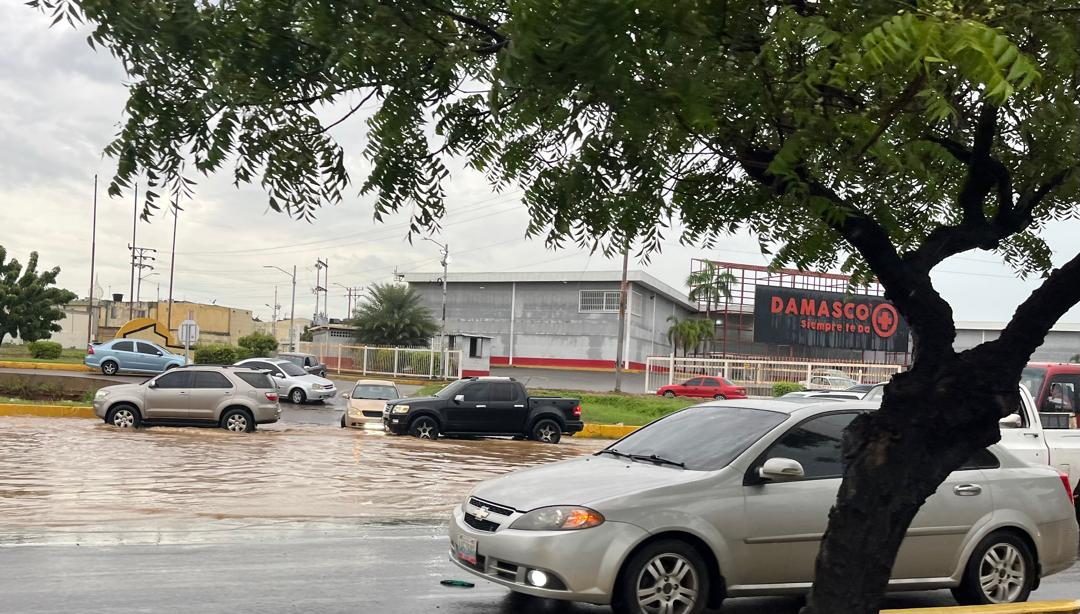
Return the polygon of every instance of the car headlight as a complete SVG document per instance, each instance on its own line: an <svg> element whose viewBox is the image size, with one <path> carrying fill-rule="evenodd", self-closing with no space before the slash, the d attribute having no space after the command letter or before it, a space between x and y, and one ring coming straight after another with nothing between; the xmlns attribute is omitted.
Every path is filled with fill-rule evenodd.
<svg viewBox="0 0 1080 614"><path fill-rule="evenodd" d="M109 391L103 388L98 390L95 395L98 398L102 398L107 397L110 393Z"/></svg>
<svg viewBox="0 0 1080 614"><path fill-rule="evenodd" d="M327 387L321 384L312 384L312 389L315 390L322 390L326 388Z"/></svg>
<svg viewBox="0 0 1080 614"><path fill-rule="evenodd" d="M405 414L409 412L410 406L406 404L402 405L395 405L392 409L392 413L397 414Z"/></svg>
<svg viewBox="0 0 1080 614"><path fill-rule="evenodd" d="M544 531L578 530L594 527L603 523L605 519L600 513L587 508L575 506L552 506L533 510L518 519L511 525L510 529Z"/></svg>

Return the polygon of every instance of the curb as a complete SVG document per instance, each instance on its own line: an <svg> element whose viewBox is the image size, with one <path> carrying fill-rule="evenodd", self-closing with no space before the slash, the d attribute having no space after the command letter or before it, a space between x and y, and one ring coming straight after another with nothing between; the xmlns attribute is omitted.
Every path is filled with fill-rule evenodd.
<svg viewBox="0 0 1080 614"><path fill-rule="evenodd" d="M880 614L990 614L994 613L1001 614L1080 614L1080 601L1071 601L1051 601L983 606L971 606L927 608L892 610L882 610Z"/></svg>
<svg viewBox="0 0 1080 614"><path fill-rule="evenodd" d="M0 416L26 416L49 417L80 418L97 418L92 407L81 406L42 405L30 404L0 404Z"/></svg>
<svg viewBox="0 0 1080 614"><path fill-rule="evenodd" d="M0 361L0 368L13 369L44 370L82 372L93 372L94 370L82 364L70 363L55 363L33 362L11 361Z"/></svg>
<svg viewBox="0 0 1080 614"><path fill-rule="evenodd" d="M639 429L639 426L612 425L604 424L585 424L583 430L576 434L574 437L600 439L619 439Z"/></svg>

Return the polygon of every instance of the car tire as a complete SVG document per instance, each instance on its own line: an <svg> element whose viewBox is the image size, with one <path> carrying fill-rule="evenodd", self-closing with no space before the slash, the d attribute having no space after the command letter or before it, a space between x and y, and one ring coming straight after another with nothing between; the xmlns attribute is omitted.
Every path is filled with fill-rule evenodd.
<svg viewBox="0 0 1080 614"><path fill-rule="evenodd" d="M718 395L714 395L713 399L716 400L726 400L726 396L722 394L716 394Z"/></svg>
<svg viewBox="0 0 1080 614"><path fill-rule="evenodd" d="M437 440L439 436L439 426L435 419L429 416L421 416L411 421L409 425L409 434L417 438L424 439Z"/></svg>
<svg viewBox="0 0 1080 614"><path fill-rule="evenodd" d="M112 360L108 360L103 362L102 362L100 367L103 374L107 376L111 376L116 375L119 371L119 364Z"/></svg>
<svg viewBox="0 0 1080 614"><path fill-rule="evenodd" d="M291 390L288 397L291 402L297 405L302 405L307 401L306 395L302 389L298 388Z"/></svg>
<svg viewBox="0 0 1080 614"><path fill-rule="evenodd" d="M340 427L342 428L346 428L346 418L345 414L343 414L340 421Z"/></svg>
<svg viewBox="0 0 1080 614"><path fill-rule="evenodd" d="M668 390L670 391L664 391L663 396L670 399L676 397L676 394L672 391Z"/></svg>
<svg viewBox="0 0 1080 614"><path fill-rule="evenodd" d="M705 611L710 593L710 578L708 565L697 550L685 542L673 539L663 539L647 545L634 554L625 564L620 572L613 596L612 606L615 614L651 614L655 612L671 612L675 614L700 614Z"/></svg>
<svg viewBox="0 0 1080 614"><path fill-rule="evenodd" d="M107 423L118 428L130 428L135 429L141 427L141 416L137 408L131 405L124 404L111 408L108 413L105 420Z"/></svg>
<svg viewBox="0 0 1080 614"><path fill-rule="evenodd" d="M539 442L553 444L558 444L561 439L562 429L560 425L555 421L551 419L542 419L533 425L530 434L530 438Z"/></svg>
<svg viewBox="0 0 1080 614"><path fill-rule="evenodd" d="M1005 603L1017 603L1026 601L1034 587L1036 570L1034 557L1028 544L1015 534L1007 532L996 532L986 537L974 550L965 568L960 586L952 590L955 599L962 605L987 605Z"/></svg>
<svg viewBox="0 0 1080 614"><path fill-rule="evenodd" d="M227 410L222 416L220 423L221 428L233 432L243 432L247 433L254 432L256 428L255 420L251 414L247 410L235 408Z"/></svg>
<svg viewBox="0 0 1080 614"><path fill-rule="evenodd" d="M176 364L169 364L165 366L164 370L167 371L171 370L178 367L178 365Z"/></svg>

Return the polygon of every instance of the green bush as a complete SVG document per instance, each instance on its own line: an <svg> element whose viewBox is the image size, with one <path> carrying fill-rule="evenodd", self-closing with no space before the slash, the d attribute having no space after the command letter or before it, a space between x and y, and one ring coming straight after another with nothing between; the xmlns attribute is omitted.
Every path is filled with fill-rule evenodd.
<svg viewBox="0 0 1080 614"><path fill-rule="evenodd" d="M806 389L800 384L792 382L775 382L772 388L773 397L780 397L792 392L799 392Z"/></svg>
<svg viewBox="0 0 1080 614"><path fill-rule="evenodd" d="M62 344L49 341L34 341L27 344L27 348L31 356L38 359L57 359L61 357L63 349Z"/></svg>
<svg viewBox="0 0 1080 614"><path fill-rule="evenodd" d="M196 364L229 365L241 360L251 357L251 353L245 348L223 344L210 344L206 345L196 346L194 358Z"/></svg>
<svg viewBox="0 0 1080 614"><path fill-rule="evenodd" d="M239 345L246 350L250 356L265 357L273 356L277 352L279 345L278 340L272 335L256 332L239 339Z"/></svg>

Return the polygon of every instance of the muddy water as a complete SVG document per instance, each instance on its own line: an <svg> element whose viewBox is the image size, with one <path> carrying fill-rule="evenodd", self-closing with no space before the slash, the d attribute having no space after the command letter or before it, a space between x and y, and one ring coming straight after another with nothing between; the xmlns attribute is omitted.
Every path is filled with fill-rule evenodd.
<svg viewBox="0 0 1080 614"><path fill-rule="evenodd" d="M0 515L5 530L99 526L185 526L201 519L209 522L251 519L344 522L441 522L476 482L520 468L582 455L599 449L604 442L570 439L557 446L499 439L423 441L376 432L303 425L267 425L254 434L239 435L216 429L158 427L125 432L89 419L0 418Z"/></svg>

